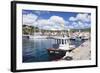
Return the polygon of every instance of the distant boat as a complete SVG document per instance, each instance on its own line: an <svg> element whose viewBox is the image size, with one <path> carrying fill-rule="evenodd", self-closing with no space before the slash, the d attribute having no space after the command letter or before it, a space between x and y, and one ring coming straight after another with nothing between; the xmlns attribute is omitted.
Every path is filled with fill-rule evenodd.
<svg viewBox="0 0 100 73"><path fill-rule="evenodd" d="M30 34L29 39L43 39L47 38L47 36L35 35L31 35Z"/></svg>
<svg viewBox="0 0 100 73"><path fill-rule="evenodd" d="M83 40L82 37L76 37L75 40L78 41L82 41Z"/></svg>
<svg viewBox="0 0 100 73"><path fill-rule="evenodd" d="M29 39L29 35L23 35L22 38L26 40Z"/></svg>
<svg viewBox="0 0 100 73"><path fill-rule="evenodd" d="M85 38L81 37L83 36L81 33L81 29L80 31L79 29L78 34L75 38L76 41L81 41Z"/></svg>

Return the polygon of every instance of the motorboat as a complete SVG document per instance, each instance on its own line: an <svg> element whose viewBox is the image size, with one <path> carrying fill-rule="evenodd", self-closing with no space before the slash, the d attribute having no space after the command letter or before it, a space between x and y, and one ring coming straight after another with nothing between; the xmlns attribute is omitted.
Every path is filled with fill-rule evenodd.
<svg viewBox="0 0 100 73"><path fill-rule="evenodd" d="M59 47L49 48L47 49L48 51L49 56L50 60L56 60L63 59L67 57L69 58L66 59L71 60L72 58L73 57L69 57L69 56L70 52L76 47L74 45L70 45L70 41L69 37L65 36L61 37L57 37L53 38L55 39L56 44L53 45L57 46Z"/></svg>

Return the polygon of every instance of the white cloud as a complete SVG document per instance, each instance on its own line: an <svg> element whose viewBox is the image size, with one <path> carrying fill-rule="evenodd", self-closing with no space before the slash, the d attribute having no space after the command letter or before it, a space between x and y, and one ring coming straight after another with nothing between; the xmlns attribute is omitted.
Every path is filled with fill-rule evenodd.
<svg viewBox="0 0 100 73"><path fill-rule="evenodd" d="M75 29L81 28L85 28L90 27L91 21L91 15L90 15L86 13L82 14L84 13L80 13L78 14L74 17L70 17L69 20L71 24L70 26L69 24L69 28L77 28Z"/></svg>
<svg viewBox="0 0 100 73"><path fill-rule="evenodd" d="M65 25L65 21L67 24L68 22L67 23L62 17L56 16L52 16L48 19L39 19L32 25L35 26L36 26L40 28L40 29L53 30L63 30L65 28L63 26Z"/></svg>
<svg viewBox="0 0 100 73"><path fill-rule="evenodd" d="M47 27L51 27L49 26L53 27L54 23L55 22L50 21L47 19L38 19L34 24L33 22L33 26L38 27L42 29L44 29L44 26L46 28Z"/></svg>
<svg viewBox="0 0 100 73"><path fill-rule="evenodd" d="M83 22L90 22L91 18L90 20L90 15L86 14L77 14L76 19Z"/></svg>
<svg viewBox="0 0 100 73"><path fill-rule="evenodd" d="M75 28L75 29L79 29L82 28L80 29L84 28L88 28L92 25L91 24L82 22L80 21L76 22L73 22L71 23L72 25L67 26L72 29Z"/></svg>
<svg viewBox="0 0 100 73"><path fill-rule="evenodd" d="M31 26L33 26L37 27L41 29L52 30L63 30L63 29L67 30L69 28L74 29L72 28L77 28L75 29L80 28L90 27L91 16L88 14L77 14L76 17L73 17L73 16L69 18L69 21L66 21L62 18L64 17L56 16L52 16L48 19L38 19L38 16L35 14L29 13L31 14L23 14L23 24Z"/></svg>
<svg viewBox="0 0 100 73"><path fill-rule="evenodd" d="M69 23L65 21L62 17L58 16L52 16L48 19L38 19L38 16L34 14L30 13L31 14L23 14L23 24L31 26L33 26L37 27L41 29L54 30L60 30L65 29L63 27L65 23Z"/></svg>
<svg viewBox="0 0 100 73"><path fill-rule="evenodd" d="M90 27L91 25L92 24L85 23L84 26L86 28Z"/></svg>
<svg viewBox="0 0 100 73"><path fill-rule="evenodd" d="M43 20L38 20L37 24L39 24L37 26L42 29L51 30L61 30L62 29L61 24L55 23L55 22L48 19L49 20L45 19L41 19Z"/></svg>
<svg viewBox="0 0 100 73"><path fill-rule="evenodd" d="M58 16L51 16L50 19L50 21L52 21L59 24L65 24L65 21L62 17Z"/></svg>
<svg viewBox="0 0 100 73"><path fill-rule="evenodd" d="M84 23L80 21L78 21L78 27L83 28L84 28Z"/></svg>
<svg viewBox="0 0 100 73"><path fill-rule="evenodd" d="M38 24L42 25L40 26L45 25L50 25L55 24L53 22L47 19L40 19L42 20L38 20Z"/></svg>
<svg viewBox="0 0 100 73"><path fill-rule="evenodd" d="M69 21L76 21L76 18L75 17L71 17L70 16Z"/></svg>
<svg viewBox="0 0 100 73"><path fill-rule="evenodd" d="M82 14L84 13L80 13L75 16L77 17L71 17L70 16L69 21L76 21L87 22L91 22L91 16L88 14L86 13Z"/></svg>
<svg viewBox="0 0 100 73"><path fill-rule="evenodd" d="M23 24L27 25L31 25L37 20L38 16L34 14L30 13L31 14L24 14L23 17Z"/></svg>
<svg viewBox="0 0 100 73"><path fill-rule="evenodd" d="M78 28L79 26L77 22L72 22L72 26L69 27L73 28Z"/></svg>

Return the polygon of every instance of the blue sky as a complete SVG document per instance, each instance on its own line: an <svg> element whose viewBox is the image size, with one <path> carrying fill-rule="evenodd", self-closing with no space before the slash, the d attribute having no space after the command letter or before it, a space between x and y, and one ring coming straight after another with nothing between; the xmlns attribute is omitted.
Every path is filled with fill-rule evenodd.
<svg viewBox="0 0 100 73"><path fill-rule="evenodd" d="M83 13L69 12L65 12L51 11L46 11L32 10L24 10L22 11L23 19L23 24L33 26L35 26L41 29L57 30L61 30L66 29L64 30L69 29L77 29L84 28L82 29L86 28L89 28L91 25L91 14L89 13Z"/></svg>
<svg viewBox="0 0 100 73"><path fill-rule="evenodd" d="M64 18L65 20L69 20L67 19L72 16L76 16L77 13L73 12L63 12L51 11L42 11L30 10L23 10L23 14L29 14L30 13L38 15L40 17L44 18L45 19L49 19L50 16L55 16L53 15L58 16L60 16Z"/></svg>

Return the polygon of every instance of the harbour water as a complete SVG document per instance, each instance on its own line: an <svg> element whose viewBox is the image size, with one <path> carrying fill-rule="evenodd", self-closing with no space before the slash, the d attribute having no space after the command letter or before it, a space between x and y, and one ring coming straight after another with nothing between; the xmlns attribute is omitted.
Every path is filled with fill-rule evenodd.
<svg viewBox="0 0 100 73"><path fill-rule="evenodd" d="M50 61L49 58L49 56L47 50L49 48L53 48L54 46L52 45L56 43L54 39L46 39L42 38L44 39L31 39L33 40L27 39L23 39L23 61L24 63L35 62L41 62ZM79 41L71 40L71 44L73 44L77 47L83 43L85 41Z"/></svg>

